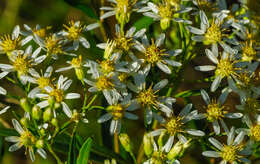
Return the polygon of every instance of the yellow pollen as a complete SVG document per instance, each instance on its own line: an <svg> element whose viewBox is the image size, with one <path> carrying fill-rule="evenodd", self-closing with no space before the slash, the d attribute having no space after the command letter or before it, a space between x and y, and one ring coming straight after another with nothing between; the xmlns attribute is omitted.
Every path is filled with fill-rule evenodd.
<svg viewBox="0 0 260 164"><path fill-rule="evenodd" d="M63 25L67 31L68 33L68 39L71 40L78 40L81 33L82 33L83 29L82 23L81 25L80 22L78 26L76 26L74 21L70 21L69 24L70 25Z"/></svg>
<svg viewBox="0 0 260 164"><path fill-rule="evenodd" d="M157 106L157 102L156 98L159 96L157 96L155 90L154 92L151 85L148 89L145 89L140 92L137 98L139 102L140 102L142 106L151 105L156 108Z"/></svg>
<svg viewBox="0 0 260 164"><path fill-rule="evenodd" d="M27 74L28 73L29 69L31 66L31 61L27 59L27 55L23 55L19 54L18 55L13 63L13 66L16 71L21 75Z"/></svg>
<svg viewBox="0 0 260 164"><path fill-rule="evenodd" d="M115 71L114 62L108 59L107 59L105 60L104 60L99 63L101 68L101 71L106 75L114 71L114 69Z"/></svg>
<svg viewBox="0 0 260 164"><path fill-rule="evenodd" d="M152 44L146 49L145 56L145 60L149 63L154 64L158 62L159 61L161 61L161 57L167 54L162 53L166 50L162 49L164 50L161 50L157 47L156 46L154 43L154 40L152 40Z"/></svg>
<svg viewBox="0 0 260 164"><path fill-rule="evenodd" d="M40 77L37 79L37 83L39 87L39 88L43 89L47 86L50 86L51 82L49 78L45 77Z"/></svg>
<svg viewBox="0 0 260 164"><path fill-rule="evenodd" d="M179 116L172 118L169 120L165 126L165 127L170 135L173 136L177 134L178 133L183 132L182 127L183 125L182 118Z"/></svg>
<svg viewBox="0 0 260 164"><path fill-rule="evenodd" d="M120 37L115 38L116 47L119 49L126 51L130 51L129 50L134 44L135 43L131 43L132 39L133 38L127 38L119 36Z"/></svg>
<svg viewBox="0 0 260 164"><path fill-rule="evenodd" d="M247 41L242 49L242 61L246 61L251 62L253 60L257 59L257 53L255 49L254 50L252 41L251 41L248 43Z"/></svg>
<svg viewBox="0 0 260 164"><path fill-rule="evenodd" d="M110 78L105 76L101 76L97 79L96 86L98 89L99 90L112 89L114 86L114 84L112 83Z"/></svg>
<svg viewBox="0 0 260 164"><path fill-rule="evenodd" d="M52 36L46 37L45 42L46 48L48 52L48 54L61 54L63 52L62 49L62 45L59 44L59 39L57 39L54 35Z"/></svg>
<svg viewBox="0 0 260 164"><path fill-rule="evenodd" d="M222 151L220 153L222 158L227 161L231 163L231 162L236 161L237 157L237 152L242 149L242 146L235 146L229 145L231 146L225 145L224 144Z"/></svg>
<svg viewBox="0 0 260 164"><path fill-rule="evenodd" d="M205 34L206 42L210 44L212 43L216 43L221 41L222 39L222 32L220 28L220 24L215 24L215 20L213 18L211 26L208 28Z"/></svg>
<svg viewBox="0 0 260 164"><path fill-rule="evenodd" d="M206 111L207 112L206 115L207 119L212 122L219 119L222 119L227 112L228 111L223 110L225 109L225 106L221 106L219 103L218 104L216 100L211 100L213 101L209 104L208 105Z"/></svg>
<svg viewBox="0 0 260 164"><path fill-rule="evenodd" d="M73 67L74 68L80 68L82 64L82 56L81 55L77 58L73 58L71 62L71 64Z"/></svg>
<svg viewBox="0 0 260 164"><path fill-rule="evenodd" d="M258 141L256 142L260 141L260 125L256 125L250 128L250 134L249 135L253 137L255 141Z"/></svg>
<svg viewBox="0 0 260 164"><path fill-rule="evenodd" d="M124 115L125 109L122 105L118 104L114 105L112 105L108 107L108 109L111 113L113 117L113 119L118 120L116 119L121 119Z"/></svg>
<svg viewBox="0 0 260 164"><path fill-rule="evenodd" d="M62 102L64 98L64 94L63 90L58 89L54 89L50 92L50 96L53 96L54 97L56 102L59 103L61 103Z"/></svg>
<svg viewBox="0 0 260 164"><path fill-rule="evenodd" d="M228 77L232 75L237 75L237 73L235 71L238 69L234 67L235 62L230 61L228 58L224 59L221 58L219 61L219 63L217 65L217 69L215 71L215 75L218 76L220 75L223 79L223 77Z"/></svg>
<svg viewBox="0 0 260 164"><path fill-rule="evenodd" d="M19 138L20 141L22 145L27 146L25 147L29 146L33 146L35 144L36 140L34 136L28 131L24 131Z"/></svg>
<svg viewBox="0 0 260 164"><path fill-rule="evenodd" d="M10 35L4 35L6 36L2 36L1 39L2 42L0 42L0 45L5 53L8 53L14 50L15 50L19 49L21 45L20 38L21 37L15 38L17 39L12 39Z"/></svg>

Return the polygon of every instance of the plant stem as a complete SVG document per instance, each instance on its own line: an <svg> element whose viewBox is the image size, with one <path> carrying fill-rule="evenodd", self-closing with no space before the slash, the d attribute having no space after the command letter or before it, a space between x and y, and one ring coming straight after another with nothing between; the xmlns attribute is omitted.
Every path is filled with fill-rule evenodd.
<svg viewBox="0 0 260 164"><path fill-rule="evenodd" d="M131 156L135 164L137 164L137 162L135 156L132 152L130 152L130 156Z"/></svg>
<svg viewBox="0 0 260 164"><path fill-rule="evenodd" d="M53 150L50 144L47 144L48 149L49 151L53 156L56 160L58 164L63 164L59 157L57 155Z"/></svg>
<svg viewBox="0 0 260 164"><path fill-rule="evenodd" d="M144 151L143 146L144 146L142 141L142 145L141 143L138 153L137 159L137 163L140 164L142 160L144 153Z"/></svg>
<svg viewBox="0 0 260 164"><path fill-rule="evenodd" d="M118 135L115 131L114 138L114 151L119 154L119 146Z"/></svg>

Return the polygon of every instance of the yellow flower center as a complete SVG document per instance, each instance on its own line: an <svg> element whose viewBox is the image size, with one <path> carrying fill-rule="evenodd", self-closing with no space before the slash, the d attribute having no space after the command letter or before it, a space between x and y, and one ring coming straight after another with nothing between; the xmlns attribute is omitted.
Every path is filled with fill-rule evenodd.
<svg viewBox="0 0 260 164"><path fill-rule="evenodd" d="M18 55L13 63L13 66L16 71L21 75L27 74L28 73L29 69L31 66L31 61L27 59L27 55L23 55L19 54Z"/></svg>
<svg viewBox="0 0 260 164"><path fill-rule="evenodd" d="M207 119L212 122L219 119L222 119L227 112L228 111L223 110L225 109L225 106L221 106L220 104L215 101L217 100L213 100L210 104L208 104L206 111L207 112L206 115Z"/></svg>
<svg viewBox="0 0 260 164"><path fill-rule="evenodd" d="M68 39L71 40L78 40L81 33L82 33L83 29L82 25L80 24L77 26L76 26L74 21L70 21L69 23L69 27L68 25L62 25L67 29L68 35Z"/></svg>
<svg viewBox="0 0 260 164"><path fill-rule="evenodd" d="M171 19L173 16L173 12L174 14L172 7L170 5L164 4L162 4L158 6L159 14L162 18L166 18Z"/></svg>
<svg viewBox="0 0 260 164"><path fill-rule="evenodd" d="M59 103L61 103L62 102L64 98L64 94L63 90L59 89L54 89L50 92L50 96L53 96L54 97L56 102Z"/></svg>
<svg viewBox="0 0 260 164"><path fill-rule="evenodd" d="M19 138L20 141L22 145L27 146L33 146L35 144L36 140L34 136L28 131L24 131Z"/></svg>
<svg viewBox="0 0 260 164"><path fill-rule="evenodd" d="M80 68L82 64L82 56L81 55L77 58L73 58L71 62L71 64L73 67L74 68Z"/></svg>
<svg viewBox="0 0 260 164"><path fill-rule="evenodd" d="M10 35L6 35L1 37L2 42L0 42L0 45L5 53L8 53L14 50L15 50L19 49L21 45L20 38L20 37L17 38L13 40Z"/></svg>
<svg viewBox="0 0 260 164"><path fill-rule="evenodd" d="M218 76L220 75L222 78L225 77L229 77L231 75L235 75L238 73L234 72L238 69L234 68L234 66L235 62L231 62L228 58L224 59L221 58L219 61L219 63L217 65L217 69L215 71L215 75Z"/></svg>
<svg viewBox="0 0 260 164"><path fill-rule="evenodd" d="M109 60L109 59L105 60L104 60L100 62L101 71L105 74L107 75L108 74L114 71L115 70L114 66L114 62Z"/></svg>
<svg viewBox="0 0 260 164"><path fill-rule="evenodd" d="M54 36L46 37L45 42L46 48L49 54L61 54L63 52L62 49L62 45L59 44L59 39L58 39L53 35Z"/></svg>
<svg viewBox="0 0 260 164"><path fill-rule="evenodd" d="M224 145L224 146L221 152L220 153L222 158L227 161L231 163L232 162L236 160L237 158L237 151L241 150L242 147L240 146Z"/></svg>
<svg viewBox="0 0 260 164"><path fill-rule="evenodd" d="M126 73L121 73L118 75L118 79L121 81L119 82L125 82L128 77L128 74Z"/></svg>
<svg viewBox="0 0 260 164"><path fill-rule="evenodd" d="M244 105L245 112L249 113L253 113L251 112L255 113L260 107L259 101L257 99L253 98L247 98L245 102L245 107Z"/></svg>
<svg viewBox="0 0 260 164"><path fill-rule="evenodd" d="M111 81L111 79L105 76L101 76L97 79L96 86L99 90L111 89L115 86L114 85Z"/></svg>
<svg viewBox="0 0 260 164"><path fill-rule="evenodd" d="M156 109L157 105L157 100L155 99L159 96L156 95L156 91L153 91L152 86L151 86L147 89L145 89L140 92L137 98L139 103L142 103L140 104L144 106L149 105L151 105L155 107Z"/></svg>
<svg viewBox="0 0 260 164"><path fill-rule="evenodd" d="M37 83L39 87L39 88L43 89L47 86L50 86L51 83L49 78L45 77L40 77L37 79Z"/></svg>
<svg viewBox="0 0 260 164"><path fill-rule="evenodd" d="M115 7L116 14L116 18L120 24L124 24L128 22L130 18L131 10L132 6L136 3L137 0L116 0L117 4Z"/></svg>
<svg viewBox="0 0 260 164"><path fill-rule="evenodd" d="M44 38L46 35L47 30L51 29L51 26L47 26L46 28L42 28L37 30L38 29L33 29L33 33L40 37L40 38Z"/></svg>
<svg viewBox="0 0 260 164"><path fill-rule="evenodd" d="M257 53L253 47L252 42L248 43L247 41L242 49L242 53L243 51L242 56L242 60L245 61L251 62L253 60L257 58Z"/></svg>
<svg viewBox="0 0 260 164"><path fill-rule="evenodd" d="M108 107L108 109L111 113L113 115L113 119L118 120L116 119L121 119L124 115L125 110L123 106L119 104L115 104L117 105L112 105Z"/></svg>
<svg viewBox="0 0 260 164"><path fill-rule="evenodd" d="M178 117L171 118L170 121L168 121L166 125L165 126L165 127L170 135L173 136L177 134L178 133L183 132L182 128L183 124L182 119L179 115Z"/></svg>
<svg viewBox="0 0 260 164"><path fill-rule="evenodd" d="M116 47L119 49L126 51L130 51L129 50L134 44L135 43L131 43L132 39L133 38L127 38L119 36L120 37L115 38Z"/></svg>
<svg viewBox="0 0 260 164"><path fill-rule="evenodd" d="M250 137L251 135L254 139L254 140L258 142L259 140L260 142L260 125L256 125L250 128Z"/></svg>
<svg viewBox="0 0 260 164"><path fill-rule="evenodd" d="M222 39L222 32L220 28L220 24L215 24L215 20L213 18L211 26L208 28L205 34L206 42L210 44L212 43L216 43L221 41Z"/></svg>
<svg viewBox="0 0 260 164"><path fill-rule="evenodd" d="M154 40L152 40L152 44L146 49L145 56L145 60L149 63L154 64L161 60L161 57L165 55L163 52L166 50L162 49L164 50L161 50L157 47L156 46L154 43Z"/></svg>

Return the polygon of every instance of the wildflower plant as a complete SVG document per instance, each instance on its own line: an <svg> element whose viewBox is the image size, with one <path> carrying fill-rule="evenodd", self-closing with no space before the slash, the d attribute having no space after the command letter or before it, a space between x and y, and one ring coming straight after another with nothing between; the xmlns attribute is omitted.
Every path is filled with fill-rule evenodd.
<svg viewBox="0 0 260 164"><path fill-rule="evenodd" d="M175 164L186 163L186 157L193 153L198 163L213 163L230 164L255 162L259 159L260 130L259 35L258 18L251 2L216 0L194 0L190 1L174 0L102 0L98 3L90 1L88 7L78 2L69 3L86 14L87 19L66 21L59 27L19 25L15 26L11 34L0 34L0 78L1 82L0 139L4 136L6 141L13 143L8 150L13 152L21 148L33 162L39 158L50 159L54 158L58 164L110 163L115 164Z"/></svg>

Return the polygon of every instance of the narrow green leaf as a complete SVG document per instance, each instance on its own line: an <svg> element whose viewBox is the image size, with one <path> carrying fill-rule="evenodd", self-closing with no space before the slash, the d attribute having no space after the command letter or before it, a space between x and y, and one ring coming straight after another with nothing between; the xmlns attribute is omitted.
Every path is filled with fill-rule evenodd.
<svg viewBox="0 0 260 164"><path fill-rule="evenodd" d="M77 156L78 152L76 146L77 142L76 138L75 134L76 136L76 129L74 126L75 131L74 129L72 135L70 142L69 148L68 159L68 163L71 164L76 164Z"/></svg>
<svg viewBox="0 0 260 164"><path fill-rule="evenodd" d="M18 136L18 134L14 129L10 129L2 127L0 127L0 136L6 137L7 136Z"/></svg>
<svg viewBox="0 0 260 164"><path fill-rule="evenodd" d="M77 164L87 164L88 162L90 152L92 144L92 139L90 138L88 138L84 143L81 148L79 154L77 161Z"/></svg>
<svg viewBox="0 0 260 164"><path fill-rule="evenodd" d="M192 96L196 96L200 95L200 91L198 90L187 90L176 94L174 97L179 98L183 98Z"/></svg>
<svg viewBox="0 0 260 164"><path fill-rule="evenodd" d="M142 17L138 20L135 22L133 26L135 26L137 30L139 30L143 28L147 28L155 21L153 19L149 17L144 16Z"/></svg>

